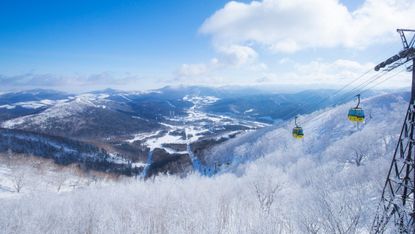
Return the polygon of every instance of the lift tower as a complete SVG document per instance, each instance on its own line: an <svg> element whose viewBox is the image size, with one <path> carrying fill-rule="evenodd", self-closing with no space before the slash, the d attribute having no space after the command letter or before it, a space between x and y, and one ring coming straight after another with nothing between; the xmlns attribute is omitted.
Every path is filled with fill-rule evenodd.
<svg viewBox="0 0 415 234"><path fill-rule="evenodd" d="M412 83L411 96L409 105L398 142L394 154L392 161L383 190L381 200L379 204L377 212L371 228L371 233L384 233L387 229L394 233L415 233L415 145L415 71L414 67L415 63L415 30L405 29L398 29L397 31L400 35L403 46L403 50L376 66L375 71L383 70L384 71L390 71L407 63L412 61L412 64L405 69L412 72ZM407 40L409 35L411 35L411 40Z"/></svg>

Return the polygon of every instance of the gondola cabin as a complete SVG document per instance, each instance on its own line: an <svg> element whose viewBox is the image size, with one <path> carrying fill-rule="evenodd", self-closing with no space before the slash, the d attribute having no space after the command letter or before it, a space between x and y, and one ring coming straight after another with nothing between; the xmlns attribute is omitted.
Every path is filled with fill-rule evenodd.
<svg viewBox="0 0 415 234"><path fill-rule="evenodd" d="M304 133L302 128L297 126L293 128L292 133L293 137L297 139L302 139L304 137Z"/></svg>
<svg viewBox="0 0 415 234"><path fill-rule="evenodd" d="M298 118L296 115L295 120L295 126L292 131L292 134L294 138L298 139L302 139L304 137L304 133L302 127L300 127L297 123L297 118Z"/></svg>
<svg viewBox="0 0 415 234"><path fill-rule="evenodd" d="M348 113L348 119L353 122L364 122L365 118L364 110L361 108L351 108Z"/></svg>
<svg viewBox="0 0 415 234"><path fill-rule="evenodd" d="M358 101L356 107L349 109L348 115L348 119L353 122L358 122L356 123L363 122L365 120L365 116L364 111L363 109L359 107L360 103L360 94L357 95Z"/></svg>

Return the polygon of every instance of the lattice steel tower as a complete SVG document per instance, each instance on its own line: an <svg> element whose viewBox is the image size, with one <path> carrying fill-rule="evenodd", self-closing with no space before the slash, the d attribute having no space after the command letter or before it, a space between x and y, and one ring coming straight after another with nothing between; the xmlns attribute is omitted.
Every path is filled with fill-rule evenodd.
<svg viewBox="0 0 415 234"><path fill-rule="evenodd" d="M415 30L405 29L399 29L397 30L401 37L403 45L403 50L375 67L375 71L383 70L390 71L400 66L412 61L412 65L406 68L408 71L412 71L412 85L411 96L409 105L398 142L394 154L384 187L376 215L371 228L371 233L382 233L389 229L393 233L415 233L415 202L414 198L415 192L415 116L415 71L414 67L415 57L415 51L414 47L415 39ZM410 41L406 40L409 34L413 35Z"/></svg>

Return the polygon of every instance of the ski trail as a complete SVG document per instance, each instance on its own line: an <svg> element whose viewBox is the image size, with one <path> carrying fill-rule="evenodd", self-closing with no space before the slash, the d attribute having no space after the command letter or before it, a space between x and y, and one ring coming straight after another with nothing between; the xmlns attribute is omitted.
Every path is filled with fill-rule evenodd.
<svg viewBox="0 0 415 234"><path fill-rule="evenodd" d="M192 151L191 148L189 141L187 144L187 151L191 160L192 164L194 170L196 170L200 172L201 171L201 167L202 165L200 161L195 155Z"/></svg>
<svg viewBox="0 0 415 234"><path fill-rule="evenodd" d="M146 165L140 175L141 178L146 178L148 176L148 172L153 160L153 151L151 148L148 153L146 164Z"/></svg>
<svg viewBox="0 0 415 234"><path fill-rule="evenodd" d="M198 172L202 175L207 176L212 176L215 174L215 170L212 170L209 166L203 165L199 158L195 155L191 149L190 141L188 137L187 130L186 128L184 129L187 143L186 147L187 149L188 154L192 163L192 166L194 170Z"/></svg>

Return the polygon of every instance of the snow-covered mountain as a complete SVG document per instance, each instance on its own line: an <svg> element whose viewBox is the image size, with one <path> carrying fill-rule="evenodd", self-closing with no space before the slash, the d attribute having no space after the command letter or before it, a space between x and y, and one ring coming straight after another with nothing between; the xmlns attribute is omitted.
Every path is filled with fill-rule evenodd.
<svg viewBox="0 0 415 234"><path fill-rule="evenodd" d="M355 104L349 103L301 116L299 120L305 131L305 139L299 141L292 138L290 132L293 122L288 122L239 135L212 148L206 159L206 165L222 162L231 163L221 167L221 172L212 178L193 174L183 178L172 176L160 176L153 180L125 180L126 183L111 183L58 194L51 192L35 197L30 196L17 199L3 199L0 205L0 224L5 232L32 233L52 232L127 233L169 233L368 233L382 189L408 103L409 93L393 93L366 98L362 102L367 118L364 124L357 126L347 120L347 110Z"/></svg>
<svg viewBox="0 0 415 234"><path fill-rule="evenodd" d="M71 96L65 93L49 90L43 90L37 89L33 90L18 92L14 92L4 93L0 94L0 122L5 120L12 119L17 117L39 113L42 111L55 104L67 101Z"/></svg>
<svg viewBox="0 0 415 234"><path fill-rule="evenodd" d="M133 163L145 165L148 175L160 173L186 173L191 170L196 170L206 174L216 173L216 166L206 165L207 150L240 134L262 128L276 121L284 120L295 114L293 110L299 113L308 113L314 110L331 105L333 100L308 106L312 100L320 99L334 92L329 90L317 90L302 92L298 94L284 93L261 92L257 90L196 87L166 87L161 89L145 92L127 92L109 89L74 95L48 90L37 90L0 94L0 126L9 129L15 129L85 141Z"/></svg>
<svg viewBox="0 0 415 234"><path fill-rule="evenodd" d="M3 122L2 127L7 128L14 128L34 131L61 136L78 137L95 137L116 135L123 134L134 131L148 131L158 126L156 123L135 118L131 118L131 116L122 112L123 110L128 111L122 104L106 99L110 96L103 94L96 95L92 94L82 94L64 101L58 102L41 112L12 119Z"/></svg>

